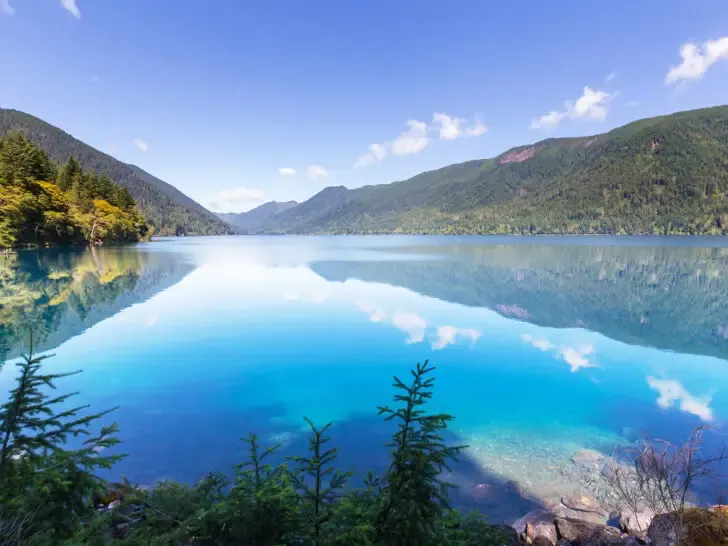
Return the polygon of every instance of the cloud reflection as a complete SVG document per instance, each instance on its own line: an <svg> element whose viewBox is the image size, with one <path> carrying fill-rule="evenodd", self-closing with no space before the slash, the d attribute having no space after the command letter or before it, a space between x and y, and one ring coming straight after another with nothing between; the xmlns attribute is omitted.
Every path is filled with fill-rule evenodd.
<svg viewBox="0 0 728 546"><path fill-rule="evenodd" d="M708 407L711 400L710 396L699 399L690 394L682 385L681 383L675 380L659 379L650 376L646 379L651 389L655 390L659 393L659 397L657 401L658 406L665 409L671 408L676 403L678 403L680 410L697 416L705 421L713 421L713 415L712 410Z"/></svg>
<svg viewBox="0 0 728 546"><path fill-rule="evenodd" d="M576 348L568 347L562 347L560 350L560 356L570 367L572 374L583 368L597 367L594 363L589 361L586 357L594 353L594 346L590 344L586 344Z"/></svg>
<svg viewBox="0 0 728 546"><path fill-rule="evenodd" d="M406 341L407 344L421 343L424 340L425 332L427 325L426 321L421 317L415 313L409 312L395 312L392 317L392 324L399 329L407 333L409 337Z"/></svg>
<svg viewBox="0 0 728 546"><path fill-rule="evenodd" d="M437 329L435 340L432 344L432 350L439 350L444 348L449 345L457 343L460 339L470 339L473 344L482 334L480 331L474 329L460 328L452 326L442 326Z"/></svg>
<svg viewBox="0 0 728 546"><path fill-rule="evenodd" d="M556 347L550 342L546 339L538 339L528 334L522 334L521 336L522 340L528 343L534 347L544 352L550 351Z"/></svg>

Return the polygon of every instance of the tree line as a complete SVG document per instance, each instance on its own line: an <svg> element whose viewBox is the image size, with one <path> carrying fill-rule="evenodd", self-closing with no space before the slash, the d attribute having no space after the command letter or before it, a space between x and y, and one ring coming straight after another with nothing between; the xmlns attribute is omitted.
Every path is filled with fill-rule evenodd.
<svg viewBox="0 0 728 546"><path fill-rule="evenodd" d="M0 250L28 246L49 246L75 244L98 244L104 242L133 242L144 238L150 230L137 208L135 201L127 189L115 183L106 176L83 170L76 159L72 157L60 168L51 161L47 154L19 133L12 133L0 140Z"/></svg>

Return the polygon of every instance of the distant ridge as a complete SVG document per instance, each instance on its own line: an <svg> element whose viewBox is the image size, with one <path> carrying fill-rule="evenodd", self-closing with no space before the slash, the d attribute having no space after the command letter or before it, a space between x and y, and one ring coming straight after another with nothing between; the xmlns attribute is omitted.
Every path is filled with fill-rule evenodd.
<svg viewBox="0 0 728 546"><path fill-rule="evenodd" d="M13 130L25 135L33 142L47 152L54 161L64 163L73 155L84 169L91 169L98 174L105 174L114 181L128 189L146 219L154 228L156 234L198 234L202 235L231 233L230 227L212 213L171 185L157 178L136 166L124 163L86 144L60 129L36 117L16 110L0 108L0 138Z"/></svg>
<svg viewBox="0 0 728 546"><path fill-rule="evenodd" d="M286 211L298 204L296 201L280 202L274 201L269 201L249 211L241 213L217 213L218 217L243 232L251 230L256 230L262 227L265 222L274 216Z"/></svg>
<svg viewBox="0 0 728 546"><path fill-rule="evenodd" d="M728 107L720 106L636 121L604 134L577 138L554 138L514 148L494 158L470 161L423 173L404 181L351 189L340 186L326 188L308 200L268 219L258 231L264 233L403 233L463 234L494 233L538 234L547 233L658 234L680 233L728 234Z"/></svg>

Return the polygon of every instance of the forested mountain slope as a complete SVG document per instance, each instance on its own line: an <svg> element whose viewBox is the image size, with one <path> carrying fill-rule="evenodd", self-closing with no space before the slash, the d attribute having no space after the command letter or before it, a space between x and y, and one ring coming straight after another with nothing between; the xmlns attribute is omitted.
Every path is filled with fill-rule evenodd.
<svg viewBox="0 0 728 546"><path fill-rule="evenodd" d="M279 202L275 201L271 201L265 203L246 212L238 213L217 213L218 217L243 232L258 229L270 218L287 210L297 205L296 201Z"/></svg>
<svg viewBox="0 0 728 546"><path fill-rule="evenodd" d="M471 161L420 174L406 181L364 187L350 190L340 186L327 188L310 199L270 219L262 231L273 233L607 233L728 233L728 107L720 106L637 121L603 134L589 137L549 139L510 150L495 158Z"/></svg>
<svg viewBox="0 0 728 546"><path fill-rule="evenodd" d="M71 156L76 158L84 170L91 170L97 174L102 174L129 190L141 212L156 234L222 234L230 232L230 227L209 211L171 185L155 177L135 166L124 163L78 140L62 130L26 113L9 109L0 109L0 137L14 131L20 132L45 151L51 159L60 164L65 164Z"/></svg>

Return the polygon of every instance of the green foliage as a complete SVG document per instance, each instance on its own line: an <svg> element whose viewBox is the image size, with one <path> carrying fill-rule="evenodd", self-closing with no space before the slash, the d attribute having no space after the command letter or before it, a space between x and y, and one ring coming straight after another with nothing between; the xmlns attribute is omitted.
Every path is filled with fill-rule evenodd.
<svg viewBox="0 0 728 546"><path fill-rule="evenodd" d="M440 480L439 476L443 469L448 469L448 462L456 459L464 446L446 446L441 435L453 417L446 414L427 414L423 407L431 397L435 379L427 376L435 369L426 362L412 370L413 381L410 386L404 384L399 378L395 377L393 386L400 391L393 397L400 407L394 409L384 406L379 408L379 414L384 415L386 420L398 422L398 428L388 446L392 448L391 465L385 477L381 504L375 524L376 528L375 542L390 544L435 544L441 512L448 509L448 489L453 486Z"/></svg>
<svg viewBox="0 0 728 546"><path fill-rule="evenodd" d="M291 476L295 488L302 496L301 510L306 522L306 533L316 545L321 540L323 527L331 521L339 490L343 488L350 474L339 471L329 464L336 459L338 448L324 449L324 445L330 440L323 435L332 423L329 423L319 430L308 418L304 418L312 431L309 440L309 448L310 458L299 456L290 459L297 465Z"/></svg>
<svg viewBox="0 0 728 546"><path fill-rule="evenodd" d="M56 380L78 373L47 374L41 373L41 364L46 357L34 357L32 335L30 348L19 364L15 387L10 391L7 402L0 406L0 543L13 540L25 544L53 544L76 533L83 521L93 517L94 513L90 500L92 495L103 484L94 474L99 469L109 469L120 459L120 455L101 456L101 451L117 444L115 425L103 427L97 435L91 435L90 426L113 410L87 415L81 415L88 406L68 407L68 402L76 393L51 396ZM88 436L77 448L69 448L69 439Z"/></svg>
<svg viewBox="0 0 728 546"><path fill-rule="evenodd" d="M57 182L62 191L67 192L81 169L107 177L126 189L128 196L136 203L142 216L156 235L209 235L231 233L231 228L213 214L172 186L137 167L122 162L85 144L59 129L37 118L18 111L0 108L0 138L14 132L27 136L38 148L44 150L52 160L63 166L74 158L70 169L64 167L59 171ZM34 177L39 180L56 181L55 175ZM126 211L125 206L119 200L109 200L112 204ZM0 170L0 179L5 178Z"/></svg>
<svg viewBox="0 0 728 546"><path fill-rule="evenodd" d="M82 171L74 158L70 158L57 176L53 165L46 154L24 137L15 132L0 141L0 248L10 248L25 245L59 245L103 241L119 242L136 241L145 236L148 227L136 209L134 201L127 190L115 184L105 176Z"/></svg>
<svg viewBox="0 0 728 546"><path fill-rule="evenodd" d="M115 424L92 436L88 427L109 412L80 416L85 407L68 407L67 403L76 393L51 397L47 391L55 389L55 381L74 374L43 374L40 367L45 358L32 355L32 339L30 352L18 366L17 383L0 412L0 544L27 544L102 545L111 541L140 546L249 544L255 546L300 545L494 545L503 543L503 534L477 514L463 515L448 507L448 485L438 477L464 446L445 446L441 435L453 417L443 414L428 414L424 407L432 395L433 379L429 377L434 368L418 364L409 387L395 377L397 408L381 407L379 413L398 425L389 445L392 449L389 469L381 477L370 473L361 488L345 489L350 473L334 469L338 449L326 447L330 423L320 429L307 419L310 430L308 454L275 465L271 462L280 445L263 447L254 433L243 439L248 445L248 459L235 468L232 483L219 473L206 475L193 486L165 480L148 491L126 481L110 486L95 477L95 470L112 467L120 455L101 455L101 451L117 444ZM68 447L68 440L76 436L90 436L77 448ZM97 503L111 508L95 510Z"/></svg>
<svg viewBox="0 0 728 546"><path fill-rule="evenodd" d="M310 199L269 219L258 231L270 233L322 233L529 234L559 233L646 234L728 234L728 107L722 106L638 121L595 137L551 139L511 150L493 159L471 161L420 174L409 180L348 190L340 186L325 189Z"/></svg>

